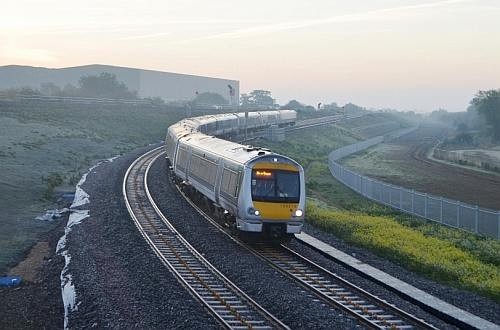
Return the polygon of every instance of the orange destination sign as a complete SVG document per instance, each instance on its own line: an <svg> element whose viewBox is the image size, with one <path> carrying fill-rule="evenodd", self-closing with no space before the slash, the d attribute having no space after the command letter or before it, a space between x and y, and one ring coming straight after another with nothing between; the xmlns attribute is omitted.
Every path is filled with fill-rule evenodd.
<svg viewBox="0 0 500 330"><path fill-rule="evenodd" d="M259 170L255 172L256 176L266 177L270 177L272 176L272 172L266 171L259 171Z"/></svg>

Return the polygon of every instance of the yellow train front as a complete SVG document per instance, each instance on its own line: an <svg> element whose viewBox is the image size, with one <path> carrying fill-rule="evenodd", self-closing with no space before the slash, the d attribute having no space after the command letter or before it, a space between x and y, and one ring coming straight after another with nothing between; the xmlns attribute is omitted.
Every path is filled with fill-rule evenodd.
<svg viewBox="0 0 500 330"><path fill-rule="evenodd" d="M229 225L235 225L240 233L255 233L257 237L269 237L273 239L288 239L301 232L304 220L305 193L304 170L298 163L287 157L272 153L269 149L258 148L221 139L213 135L235 136L248 129L258 130L274 125L283 126L290 125L296 119L296 112L288 110L251 113L246 114L216 115L185 119L169 127L166 138L166 151L171 171L176 181L183 185L188 192L199 194L201 198L217 219L223 219Z"/></svg>
<svg viewBox="0 0 500 330"><path fill-rule="evenodd" d="M279 155L270 153L253 159L245 163L238 202L238 214L236 218L236 224L238 229L243 232L258 232L273 238L288 237L301 231L304 219L305 197L304 169L296 162L289 158Z"/></svg>

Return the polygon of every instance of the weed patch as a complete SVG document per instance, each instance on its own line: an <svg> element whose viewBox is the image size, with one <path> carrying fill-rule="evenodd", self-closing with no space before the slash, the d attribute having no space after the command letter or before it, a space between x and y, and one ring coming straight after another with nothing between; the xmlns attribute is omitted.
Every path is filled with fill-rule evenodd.
<svg viewBox="0 0 500 330"><path fill-rule="evenodd" d="M307 208L307 218L310 223L328 232L332 233L353 244L369 249L382 256L415 271L423 274L432 279L440 281L456 287L472 290L489 296L495 300L500 302L500 267L481 261L471 253L459 248L450 241L427 235L419 231L413 230L388 217L368 215L356 212L329 210L320 207L313 202L309 202Z"/></svg>

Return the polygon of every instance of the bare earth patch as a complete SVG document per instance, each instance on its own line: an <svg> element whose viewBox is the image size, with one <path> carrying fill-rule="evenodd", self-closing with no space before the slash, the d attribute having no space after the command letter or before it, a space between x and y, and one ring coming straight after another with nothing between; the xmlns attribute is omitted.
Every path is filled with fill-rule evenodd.
<svg viewBox="0 0 500 330"><path fill-rule="evenodd" d="M39 242L32 247L27 257L17 265L9 270L8 274L14 276L22 276L23 281L32 282L38 282L41 280L40 275L40 271L44 260L50 256L50 250L49 243L45 241Z"/></svg>
<svg viewBox="0 0 500 330"><path fill-rule="evenodd" d="M443 129L438 126L423 126L417 130L392 142L388 143L388 147L382 148L378 146L368 151L368 154L357 155L346 160L344 164L356 171L379 180L434 195L444 197L487 208L500 210L500 176L475 171L435 161L428 158L428 152L443 136ZM381 173L380 167L386 168L385 173Z"/></svg>

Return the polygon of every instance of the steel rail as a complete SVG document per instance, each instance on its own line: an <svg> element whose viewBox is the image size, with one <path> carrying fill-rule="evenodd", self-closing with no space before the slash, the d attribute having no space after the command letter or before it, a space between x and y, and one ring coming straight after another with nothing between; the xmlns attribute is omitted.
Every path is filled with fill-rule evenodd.
<svg viewBox="0 0 500 330"><path fill-rule="evenodd" d="M382 329L436 329L435 327L424 321L381 299L317 264L284 245L276 246L265 244L259 244L252 248L280 270L296 280L302 285L314 292L317 296L333 305L339 307L357 318L370 327Z"/></svg>
<svg viewBox="0 0 500 330"><path fill-rule="evenodd" d="M310 128L320 126L332 124L345 120L346 120L357 118L361 116L357 115L353 115L349 116L340 115L338 116L332 116L328 120L324 120L324 118L317 118L316 121L308 120L298 121L295 126L293 126L285 128L285 132L290 132L302 129ZM323 119L323 121L320 120Z"/></svg>
<svg viewBox="0 0 500 330"><path fill-rule="evenodd" d="M436 329L434 326L412 315L381 299L318 265L283 245L266 247L278 250L264 252L257 247L251 246L233 235L222 225L214 219L192 201L177 185L178 191L194 209L198 211L202 216L232 240L258 257L265 261L288 277L296 281L302 286L329 304L344 310L371 328L382 329ZM283 253L278 259L279 253Z"/></svg>
<svg viewBox="0 0 500 330"><path fill-rule="evenodd" d="M162 262L176 277L182 285L188 289L192 295L198 299L223 326L229 329L287 329L289 328L249 297L214 267L183 238L161 212L151 197L147 182L147 175L152 164L163 152L160 147L148 152L137 158L128 168L123 181L123 194L126 206L134 223L145 240Z"/></svg>

